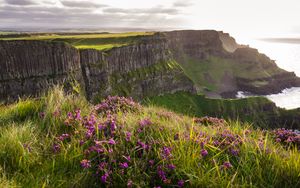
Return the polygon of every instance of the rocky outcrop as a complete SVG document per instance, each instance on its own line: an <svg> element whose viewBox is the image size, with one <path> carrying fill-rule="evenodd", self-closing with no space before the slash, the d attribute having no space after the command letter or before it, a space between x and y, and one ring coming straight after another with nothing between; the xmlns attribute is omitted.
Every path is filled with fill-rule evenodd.
<svg viewBox="0 0 300 188"><path fill-rule="evenodd" d="M67 88L71 86L68 84L72 79L81 81L81 67L79 63L80 56L78 51L72 47L63 43L56 43L37 41L0 41L0 99L6 101L9 99L14 100L21 96L35 96L40 94L55 84L62 84L66 83Z"/></svg>
<svg viewBox="0 0 300 188"><path fill-rule="evenodd" d="M225 50L232 53L239 48L246 48L246 46L241 45L237 44L235 39L228 34L230 33L225 33L221 31L219 32L217 33L219 33L219 37L222 42L222 45Z"/></svg>

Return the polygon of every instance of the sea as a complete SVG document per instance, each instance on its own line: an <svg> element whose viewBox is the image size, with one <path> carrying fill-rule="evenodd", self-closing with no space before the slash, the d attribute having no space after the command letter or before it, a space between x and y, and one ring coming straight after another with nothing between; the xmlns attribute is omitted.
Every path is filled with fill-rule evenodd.
<svg viewBox="0 0 300 188"><path fill-rule="evenodd" d="M298 41L286 40L276 40L256 39L248 40L249 46L258 49L260 53L264 53L269 57L274 60L279 67L285 70L294 72L300 78L300 43L298 39ZM276 103L277 106L282 108L291 109L300 108L300 87L295 87L291 88L287 88L277 94L273 94L265 96L272 101ZM236 96L239 98L242 98L252 96L254 96L250 94L242 91L239 91Z"/></svg>

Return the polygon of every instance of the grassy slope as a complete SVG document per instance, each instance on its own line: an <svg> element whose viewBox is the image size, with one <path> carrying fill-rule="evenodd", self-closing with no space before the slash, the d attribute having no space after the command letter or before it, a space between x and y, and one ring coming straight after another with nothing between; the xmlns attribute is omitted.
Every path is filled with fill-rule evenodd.
<svg viewBox="0 0 300 188"><path fill-rule="evenodd" d="M277 74L281 72L281 69L267 68L263 68L257 65L242 63L235 62L234 60L210 56L206 61L200 61L193 59L187 57L185 63L180 63L185 72L196 85L200 90L201 93L205 89L213 91L220 92L222 85L224 81L223 78L226 72L230 75L234 77L238 77L242 78L251 79L265 78L271 75ZM253 82L254 85L258 86L262 86L268 83L262 82ZM205 75L209 75L210 79L206 80Z"/></svg>
<svg viewBox="0 0 300 188"><path fill-rule="evenodd" d="M114 33L92 34L85 34L67 35L51 34L45 35L47 34L39 35L33 35L24 37L20 37L4 38L1 40L36 40L57 41L62 41L70 44L75 47L79 49L89 49L106 50L110 49L114 47L118 47L127 45L132 44L138 41L140 37L154 34L151 32L132 32L128 33Z"/></svg>
<svg viewBox="0 0 300 188"><path fill-rule="evenodd" d="M207 116L219 117L229 119L239 119L243 121L254 122L257 126L261 127L270 128L278 126L278 122L281 127L287 126L288 127L299 127L299 122L296 122L297 116L299 115L299 111L297 110L290 111L277 108L272 102L267 99L263 97L253 97L242 99L209 99L202 95L196 95L183 92L179 92L174 94L167 94L160 96L155 97L145 100L145 104L148 104L165 107L179 113L198 117Z"/></svg>
<svg viewBox="0 0 300 188"><path fill-rule="evenodd" d="M142 107L139 111L127 113L121 112L114 114L117 118L117 135L115 139L118 145L106 146L114 150L109 156L119 161L124 161L123 155L130 154L131 158L128 169L122 170L113 161L109 162L113 169L113 173L109 176L113 182L112 186L126 186L130 179L134 187L151 187L160 185L165 186L177 185L178 180L184 180L186 187L286 187L300 187L300 154L298 150L284 147L278 143L275 143L271 133L253 129L250 124L241 124L237 122L228 122L230 124L206 126L194 123L191 117L179 115L156 107ZM83 170L80 166L80 161L85 158L83 147L78 144L84 129L73 124L76 131L67 127L64 122L67 116L67 112L80 108L82 116L89 114L92 108L83 98L70 95L65 96L61 90L56 89L40 100L24 100L10 106L1 106L0 117L0 187L14 187L18 186L27 187L97 187L105 185L99 181L100 177L94 176L92 168ZM227 148L220 148L213 145L213 141L224 131L236 136L244 142L238 146L239 152L237 157L227 152ZM157 175L157 167L166 165L171 163L176 166L175 170L168 171L167 177L171 180L170 184L163 183ZM71 140L61 142L61 151L57 153L52 153L52 146L57 140L57 136L63 133L71 133ZM148 152L144 152L141 156L137 155L140 150L135 144L139 140L146 143L155 143ZM162 158L162 146L171 147L172 156L167 159ZM205 158L201 156L201 146L199 142L205 138L209 138L203 148L209 152ZM145 118L150 119L152 123L140 131L139 122ZM131 142L126 142L124 132L131 131L133 134ZM222 164L228 160L233 166L228 169L223 169ZM154 167L149 167L148 162L151 158L155 161ZM107 120L103 115L95 116L102 121ZM38 116L41 111L46 113L43 119ZM109 139L100 133L99 140ZM53 112L60 110L60 116L54 116ZM179 140L174 140L175 134L179 134Z"/></svg>

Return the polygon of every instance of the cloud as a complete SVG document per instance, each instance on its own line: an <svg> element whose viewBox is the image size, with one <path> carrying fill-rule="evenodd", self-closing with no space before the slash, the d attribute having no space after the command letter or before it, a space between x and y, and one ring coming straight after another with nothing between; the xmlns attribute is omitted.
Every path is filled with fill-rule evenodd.
<svg viewBox="0 0 300 188"><path fill-rule="evenodd" d="M172 15L176 15L180 13L178 9L172 8L168 8L152 7L154 8L142 9L131 9L113 8L108 8L103 10L103 12L110 13L114 13L131 14L161 14Z"/></svg>
<svg viewBox="0 0 300 188"><path fill-rule="evenodd" d="M61 2L65 7L78 8L93 8L108 7L108 5L95 3L96 2L86 1L77 1L65 0L61 0Z"/></svg>
<svg viewBox="0 0 300 188"><path fill-rule="evenodd" d="M191 1L187 0L177 0L177 1L173 3L173 7L188 7L193 5L193 3Z"/></svg>
<svg viewBox="0 0 300 188"><path fill-rule="evenodd" d="M158 6L147 8L118 8L111 5L100 4L96 1L88 0L83 1L59 0L30 0L21 1L14 0L7 4L8 0L0 0L0 20L1 25L0 28L12 28L26 30L26 28L87 28L107 28L105 27L115 28L120 27L125 28L160 28L175 27L183 22L181 9L170 6ZM1 2L5 1L6 3L1 3Z"/></svg>
<svg viewBox="0 0 300 188"><path fill-rule="evenodd" d="M4 1L6 4L15 5L25 6L37 4L33 1L31 0L4 0Z"/></svg>

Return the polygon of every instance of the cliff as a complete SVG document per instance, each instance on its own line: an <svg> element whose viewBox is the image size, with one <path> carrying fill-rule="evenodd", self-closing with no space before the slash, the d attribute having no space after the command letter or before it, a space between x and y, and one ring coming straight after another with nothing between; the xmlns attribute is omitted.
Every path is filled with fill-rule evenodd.
<svg viewBox="0 0 300 188"><path fill-rule="evenodd" d="M194 92L194 87L192 82L184 74L182 70L173 59L172 55L169 51L166 41L160 34L156 34L156 35L142 39L138 44L115 48L105 52L94 50L81 50L80 53L83 76L85 80L87 93L89 99L95 99L100 98L106 95L111 94L130 96L140 99L144 97L158 95L166 93L172 93L178 91L187 91Z"/></svg>
<svg viewBox="0 0 300 188"><path fill-rule="evenodd" d="M246 46L237 44L235 40L229 34L210 30L196 31L198 30L188 30L186 31L174 31L165 33L171 50L175 57L176 61L182 66L187 75L195 84L199 93L203 93L213 98L230 97L235 97L236 91L246 91L257 94L266 94L277 93L286 88L300 86L300 79L292 72L288 72L279 68L273 60L263 54L259 53L257 49L250 48Z"/></svg>
<svg viewBox="0 0 300 188"><path fill-rule="evenodd" d="M50 87L56 84L65 84L66 88L72 87L68 84L73 80L78 80L82 85L81 67L79 63L80 56L78 51L72 47L63 43L56 43L37 41L0 41L0 48L0 100L13 100L21 96L36 96Z"/></svg>
<svg viewBox="0 0 300 188"><path fill-rule="evenodd" d="M0 41L0 63L1 67L0 88L0 99L5 101L9 98L13 100L20 96L38 95L52 86L56 84L63 84L68 85L67 89L71 87L73 81L78 81L85 90L88 99L93 101L108 95L118 95L131 96L138 99L148 96L154 96L166 93L172 93L178 91L184 91L195 92L193 84L188 77L186 77L180 66L173 59L165 40L159 33L150 37L145 37L138 43L122 47L114 48L105 52L91 49L83 50L78 50L67 44L58 42L32 41Z"/></svg>
<svg viewBox="0 0 300 188"><path fill-rule="evenodd" d="M54 38L40 40L25 38L0 40L0 100L5 101L9 98L13 100L20 96L39 95L50 87L56 84L63 84L69 90L74 82L78 82L84 89L88 99L94 101L109 95L118 95L131 96L137 99L181 91L196 92L203 93L212 97L234 97L235 93L241 90L259 94L266 94L275 93L287 87L299 86L300 82L294 73L290 73L278 68L274 61L254 49L237 44L235 40L226 33L209 30L198 31L189 30L181 31L163 32L136 36L131 35L128 39L123 35L109 35L110 38L89 38L85 40L77 36L73 39L69 37L65 39L60 37L61 42ZM91 44L90 49L77 49L71 45L79 42L86 45ZM102 45L111 47L101 50L95 50L103 46L92 47L98 42ZM84 35L84 37L94 37L94 35L90 36ZM122 45L118 46L119 41Z"/></svg>

